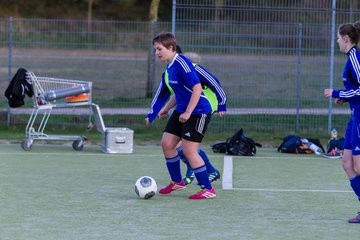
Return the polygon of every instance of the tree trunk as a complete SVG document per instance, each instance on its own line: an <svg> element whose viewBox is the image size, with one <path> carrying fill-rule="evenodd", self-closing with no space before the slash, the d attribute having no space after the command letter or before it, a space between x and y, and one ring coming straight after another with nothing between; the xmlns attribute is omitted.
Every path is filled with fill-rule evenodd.
<svg viewBox="0 0 360 240"><path fill-rule="evenodd" d="M155 55L153 47L151 41L155 35L157 31L156 30L157 21L159 4L160 4L160 0L152 0L150 7L149 14L150 25L149 32L149 37L150 41L148 53L148 66L147 77L146 94L146 98L152 98L153 96L155 80Z"/></svg>
<svg viewBox="0 0 360 240"><path fill-rule="evenodd" d="M359 6L358 0L352 0L352 2L350 4L350 22L354 23L357 19L355 19L355 15L354 11L355 12L358 10Z"/></svg>
<svg viewBox="0 0 360 240"><path fill-rule="evenodd" d="M87 15L88 27L88 31L91 31L91 26L92 16L92 12L94 0L88 0L88 8Z"/></svg>

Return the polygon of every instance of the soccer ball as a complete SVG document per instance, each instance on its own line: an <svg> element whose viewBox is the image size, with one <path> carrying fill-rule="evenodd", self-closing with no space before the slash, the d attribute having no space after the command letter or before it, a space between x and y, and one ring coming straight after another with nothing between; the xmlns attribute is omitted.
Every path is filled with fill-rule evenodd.
<svg viewBox="0 0 360 240"><path fill-rule="evenodd" d="M143 177L138 178L135 184L135 191L136 193L140 198L147 199L151 198L156 194L157 190L157 186L156 182L152 177L146 176L141 176Z"/></svg>

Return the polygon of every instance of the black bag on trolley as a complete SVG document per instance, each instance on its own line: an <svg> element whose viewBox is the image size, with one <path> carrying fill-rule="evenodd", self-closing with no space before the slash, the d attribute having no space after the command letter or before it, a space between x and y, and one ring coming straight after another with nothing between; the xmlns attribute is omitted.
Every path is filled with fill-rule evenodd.
<svg viewBox="0 0 360 240"><path fill-rule="evenodd" d="M8 100L8 102L9 106L13 108L20 107L25 104L24 103L25 93L28 97L32 97L34 93L32 85L26 81L26 78L27 70L23 68L19 68L16 73L13 77L11 81L5 92L5 96Z"/></svg>

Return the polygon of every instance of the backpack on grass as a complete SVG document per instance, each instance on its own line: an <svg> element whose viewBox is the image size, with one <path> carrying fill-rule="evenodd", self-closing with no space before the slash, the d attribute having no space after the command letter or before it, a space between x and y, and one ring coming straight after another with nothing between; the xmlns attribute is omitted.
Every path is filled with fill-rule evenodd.
<svg viewBox="0 0 360 240"><path fill-rule="evenodd" d="M327 153L329 153L334 150L343 151L344 149L343 144L344 146L344 138L339 138L341 139L331 139L328 141L327 148Z"/></svg>
<svg viewBox="0 0 360 240"><path fill-rule="evenodd" d="M212 149L214 153L226 153L227 149L227 146L226 141L221 141L223 142L214 143L216 144L212 145Z"/></svg>
<svg viewBox="0 0 360 240"><path fill-rule="evenodd" d="M278 147L277 151L283 153L307 154L310 154L315 153L307 146L309 145L304 143L306 142L310 142L314 144L318 147L324 152L324 148L321 144L319 139L310 138L306 138L307 141L303 141L305 140L299 136L295 135L289 135L284 138L282 144Z"/></svg>
<svg viewBox="0 0 360 240"><path fill-rule="evenodd" d="M247 137L244 133L243 129L241 127L232 137L228 138L225 142L220 142L213 145L212 148L215 153L225 153L229 155L253 156L256 154L256 146L261 147L263 146L261 144L256 142L252 139Z"/></svg>

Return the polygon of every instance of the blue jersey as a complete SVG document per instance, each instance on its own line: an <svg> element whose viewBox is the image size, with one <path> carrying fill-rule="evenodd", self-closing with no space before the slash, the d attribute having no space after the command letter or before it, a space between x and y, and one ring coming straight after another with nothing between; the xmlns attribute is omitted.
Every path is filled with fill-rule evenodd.
<svg viewBox="0 0 360 240"><path fill-rule="evenodd" d="M351 110L351 114L356 117L360 117L360 87L359 89L360 83L360 54L359 50L354 46L347 54L348 58L343 72L343 83L345 87L345 90L333 90L332 97L339 98L344 101L348 102Z"/></svg>
<svg viewBox="0 0 360 240"><path fill-rule="evenodd" d="M226 111L226 95L219 82L218 79L201 66L195 64L195 70L197 75L204 90L204 91L208 88L215 93L217 102L216 104L217 106L216 111ZM168 83L169 85L168 73L166 70L162 75L162 80L155 95L151 105L151 110L147 116L151 123L159 112L162 107L166 102L172 93L173 93L171 87L169 88ZM212 99L207 99L211 102Z"/></svg>
<svg viewBox="0 0 360 240"><path fill-rule="evenodd" d="M191 96L193 92L192 89L196 84L200 84L200 81L196 74L195 70L192 64L188 59L181 55L175 54L173 61L167 66L167 70L169 77L169 84L175 94L176 102L176 110L181 113L185 112L190 100ZM193 114L206 114L212 112L212 110L209 102L202 92L197 104L192 113Z"/></svg>

